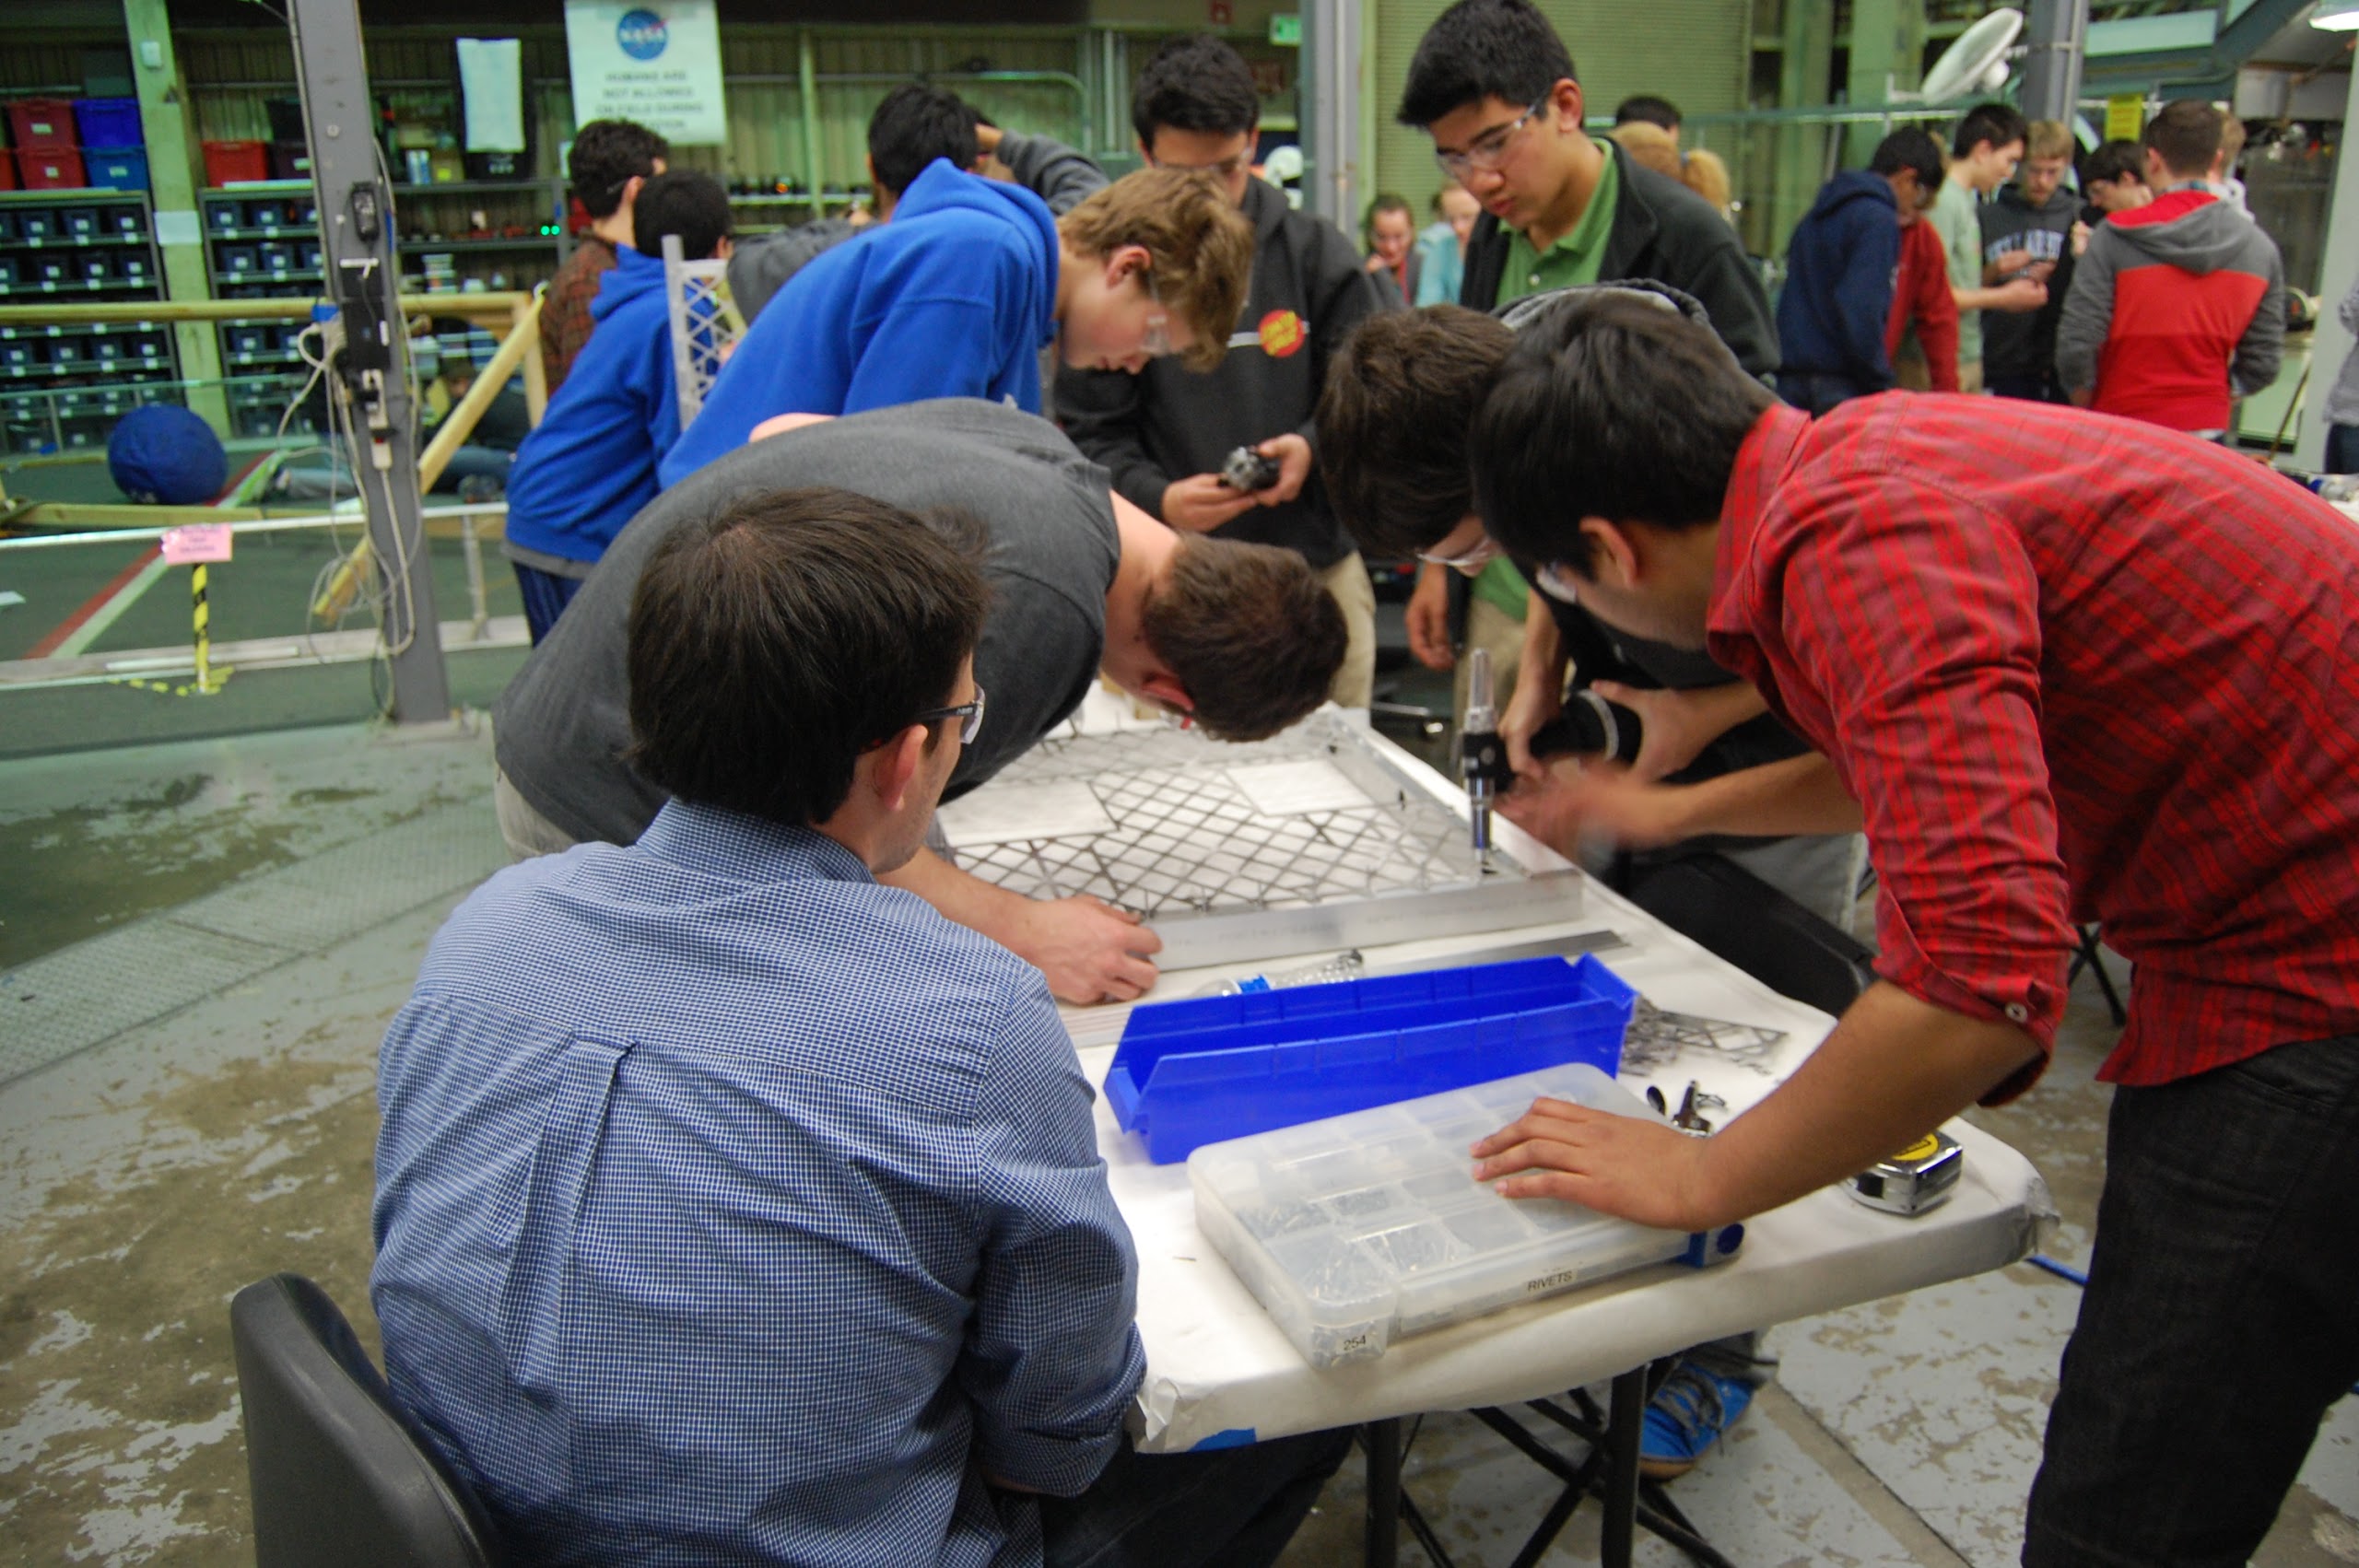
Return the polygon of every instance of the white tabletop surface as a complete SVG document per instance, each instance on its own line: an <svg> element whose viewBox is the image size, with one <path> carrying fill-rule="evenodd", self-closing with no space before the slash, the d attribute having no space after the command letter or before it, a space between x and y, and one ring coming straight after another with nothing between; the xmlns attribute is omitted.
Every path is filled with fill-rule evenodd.
<svg viewBox="0 0 2359 1568"><path fill-rule="evenodd" d="M2037 1249L2055 1213L2042 1178L2025 1159L1998 1140L1957 1121L1946 1128L1966 1147L1964 1178L1943 1206L1917 1217L1892 1216L1828 1189L1751 1221L1740 1257L1708 1270L1665 1264L1399 1341L1378 1360L1320 1371L1308 1364L1197 1230L1185 1164L1156 1165L1117 1125L1101 1093L1097 1118L1113 1193L1133 1229L1140 1258L1138 1321L1148 1360L1140 1398L1143 1450L1180 1452L1224 1433L1274 1436L1417 1412L1505 1403L1562 1392L1708 1340L1999 1268ZM1795 1066L1832 1026L1828 1016L1778 995L1590 881L1580 909L1563 923L1407 944L1368 953L1374 965L1605 929L1624 942L1598 955L1660 1008L1787 1031L1766 1067L1693 1050L1648 1074L1624 1075L1636 1087L1654 1081L1674 1105L1691 1079L1728 1103L1722 1120L1752 1105ZM1121 1009L1068 1010L1086 1073L1102 1084L1120 1030ZM1185 996L1213 974L1167 974L1152 999Z"/></svg>

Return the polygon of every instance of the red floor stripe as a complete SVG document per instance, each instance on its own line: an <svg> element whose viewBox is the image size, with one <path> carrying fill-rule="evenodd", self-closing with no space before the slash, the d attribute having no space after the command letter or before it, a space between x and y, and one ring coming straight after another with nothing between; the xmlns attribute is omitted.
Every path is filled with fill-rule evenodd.
<svg viewBox="0 0 2359 1568"><path fill-rule="evenodd" d="M128 585L149 563L160 555L160 544L151 544L147 550L76 611L33 646L24 657L33 659L47 657L52 653Z"/></svg>

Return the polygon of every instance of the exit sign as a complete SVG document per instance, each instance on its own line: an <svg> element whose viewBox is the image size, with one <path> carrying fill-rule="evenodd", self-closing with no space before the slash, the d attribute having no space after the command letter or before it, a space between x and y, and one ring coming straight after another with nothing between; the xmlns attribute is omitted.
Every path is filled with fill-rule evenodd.
<svg viewBox="0 0 2359 1568"><path fill-rule="evenodd" d="M1299 47L1301 41L1301 19L1298 13L1273 13L1269 19L1269 41L1275 45Z"/></svg>

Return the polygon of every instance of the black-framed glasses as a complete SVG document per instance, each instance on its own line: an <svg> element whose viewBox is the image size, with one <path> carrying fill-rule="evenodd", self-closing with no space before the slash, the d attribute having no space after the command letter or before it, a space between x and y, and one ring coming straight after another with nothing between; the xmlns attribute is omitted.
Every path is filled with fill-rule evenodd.
<svg viewBox="0 0 2359 1568"><path fill-rule="evenodd" d="M1465 149L1449 152L1436 150L1435 158L1443 170L1462 183L1471 172L1496 170L1505 157L1511 138L1548 105L1553 95L1547 95L1532 103L1517 119L1488 129L1473 139Z"/></svg>
<svg viewBox="0 0 2359 1568"><path fill-rule="evenodd" d="M972 700L964 704L927 710L913 716L910 722L915 724L929 724L954 718L962 720L958 737L962 745L972 744L980 731L985 715L986 695L984 689L978 685Z"/></svg>

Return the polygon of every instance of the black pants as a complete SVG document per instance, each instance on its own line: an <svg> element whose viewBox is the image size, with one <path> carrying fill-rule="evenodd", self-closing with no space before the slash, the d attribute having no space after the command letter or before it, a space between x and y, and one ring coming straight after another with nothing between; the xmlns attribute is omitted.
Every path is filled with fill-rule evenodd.
<svg viewBox="0 0 2359 1568"><path fill-rule="evenodd" d="M1808 371L1781 371L1778 378L1778 395L1790 404L1810 413L1813 417L1822 415L1844 402L1868 394L1873 390L1845 375Z"/></svg>
<svg viewBox="0 0 2359 1568"><path fill-rule="evenodd" d="M2267 1534L2328 1410L2359 1375L2359 1035L2280 1046L2244 1062L2165 1086L2117 1090L2108 1131L2107 1176L2088 1287L2064 1361L2041 1468L2032 1492L2023 1562L2030 1568L2241 1568Z"/></svg>
<svg viewBox="0 0 2359 1568"><path fill-rule="evenodd" d="M2060 404L2069 403L2051 370L2023 375L1991 375L1987 378L1986 389L1991 395L2019 400Z"/></svg>
<svg viewBox="0 0 2359 1568"><path fill-rule="evenodd" d="M1126 1441L1091 1488L1074 1499L1039 1499L1045 1568L1264 1568L1276 1560L1351 1447L1353 1433L1347 1428L1223 1449L1163 1456L1138 1456Z"/></svg>

